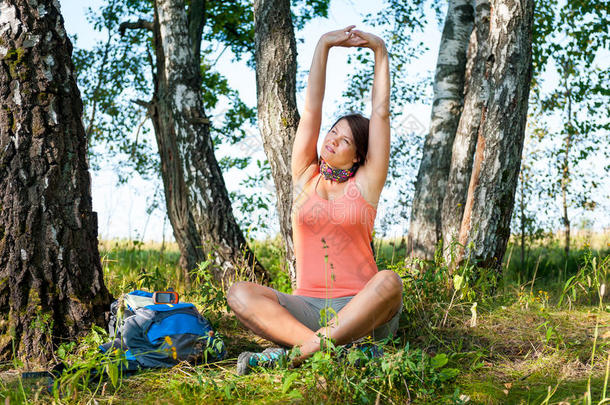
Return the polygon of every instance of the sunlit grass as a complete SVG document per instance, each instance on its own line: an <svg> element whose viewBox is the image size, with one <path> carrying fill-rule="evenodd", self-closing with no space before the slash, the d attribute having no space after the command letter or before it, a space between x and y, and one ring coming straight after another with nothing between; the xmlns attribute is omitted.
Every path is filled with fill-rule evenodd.
<svg viewBox="0 0 610 405"><path fill-rule="evenodd" d="M466 280L457 295L448 290L442 262L427 268L405 268L405 244L400 240L374 240L378 267L393 269L405 277L404 309L396 343L386 347L385 363L375 363L361 369L352 367L344 360L320 357L297 369L268 370L243 377L235 375L235 361L240 351L260 351L271 344L244 328L226 308L222 287L212 285L206 276L187 290L179 264L179 252L176 244L122 240L102 241L100 247L106 285L115 296L137 288L152 290L173 287L184 299L194 302L225 338L229 358L219 363L195 367L185 363L168 370L151 370L123 380L117 388L106 380L96 389L75 385L68 398L55 397L57 403L295 403L346 403L363 401L389 403L459 403L459 399L485 404L598 403L602 398L610 345L610 307L607 297L599 304L600 286L609 281L607 234L575 233L567 266L560 238L556 237L539 242L529 248L529 259L521 263L517 253L519 245L510 244L505 259L505 277L493 292ZM250 242L259 261L271 272L273 287L290 292L280 239ZM393 372L413 360L444 353L448 359L447 367L459 370L458 378L440 383L430 366L423 363L416 373L407 372L403 380ZM8 398L11 404L24 402L18 373L7 371L0 377L0 399ZM47 403L52 401L43 380L22 380L28 402ZM74 360L97 352L95 340L91 333L65 358ZM473 325L473 303L478 317ZM204 266L197 275L206 275ZM403 350L409 345L409 357Z"/></svg>

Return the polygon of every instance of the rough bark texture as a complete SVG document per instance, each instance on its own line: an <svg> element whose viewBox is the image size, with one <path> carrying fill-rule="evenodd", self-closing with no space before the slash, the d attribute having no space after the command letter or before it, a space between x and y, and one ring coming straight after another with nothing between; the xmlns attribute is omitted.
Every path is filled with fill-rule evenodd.
<svg viewBox="0 0 610 405"><path fill-rule="evenodd" d="M86 158L86 137L81 119L82 105L74 77L71 59L72 47L64 29L58 2L47 0L3 0L0 4L0 360L7 360L14 354L29 361L44 362L51 359L53 348L58 344L88 331L92 323L105 324L104 314L112 298L105 287L98 249L96 213L92 212L90 180Z"/></svg>
<svg viewBox="0 0 610 405"><path fill-rule="evenodd" d="M449 261L455 250L451 245L458 237L464 211L472 169L475 147L480 126L483 109L489 96L489 90L486 78L489 74L488 69L492 66L487 62L489 55L488 41L490 18L490 7L489 0L477 0L475 7L475 28L470 40L469 59L472 68L467 70L467 79L465 91L464 107L453 143L451 158L451 164L441 212L442 224L442 234L445 258Z"/></svg>
<svg viewBox="0 0 610 405"><path fill-rule="evenodd" d="M159 149L168 215L181 251L181 265L187 271L196 268L197 263L205 259L208 252L213 252L216 260L213 272L217 280L229 280L235 277L236 273L244 271L251 266L260 278L266 275L265 270L256 262L234 217L226 188L214 151L210 135L209 122L205 115L200 89L201 81L199 55L195 55L193 41L201 41L201 24L198 29L191 28L191 37L184 1L178 0L156 0L155 5L155 15L153 27L157 69L153 99L149 108Z"/></svg>
<svg viewBox="0 0 610 405"><path fill-rule="evenodd" d="M496 0L491 2L491 15L489 37L489 75L487 79L490 93L482 115L472 174L460 234L460 243L464 246L472 244L466 253L481 266L500 269L502 260L510 234L510 222L520 165L526 121L531 74L531 52L533 9L533 0Z"/></svg>
<svg viewBox="0 0 610 405"><path fill-rule="evenodd" d="M431 125L430 131L426 138L416 183L409 229L409 250L416 256L432 260L437 243L441 240L441 209L450 167L452 147L463 104L464 81L469 40L473 28L474 14L471 0L451 0L449 4L441 41L434 83L434 99L432 108Z"/></svg>
<svg viewBox="0 0 610 405"><path fill-rule="evenodd" d="M286 260L292 284L296 284L296 266L293 248L291 220L292 192L291 163L292 146L299 120L299 116L296 104L296 43L291 16L289 0L255 0L254 5L255 27L256 73L258 108L258 120L264 148L270 164L277 194L277 206L280 223L280 231L284 241Z"/></svg>

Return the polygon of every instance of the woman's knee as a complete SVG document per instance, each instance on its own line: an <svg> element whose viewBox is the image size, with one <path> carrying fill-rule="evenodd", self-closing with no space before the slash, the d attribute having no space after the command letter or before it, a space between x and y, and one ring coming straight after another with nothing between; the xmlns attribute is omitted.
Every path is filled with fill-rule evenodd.
<svg viewBox="0 0 610 405"><path fill-rule="evenodd" d="M243 313L248 306L248 302L251 298L252 292L248 282L239 281L235 283L231 286L227 292L227 301L229 306L234 312L239 313Z"/></svg>
<svg viewBox="0 0 610 405"><path fill-rule="evenodd" d="M393 271L389 270L381 270L377 275L378 289L389 299L402 297L403 284L402 280L398 274Z"/></svg>
<svg viewBox="0 0 610 405"><path fill-rule="evenodd" d="M233 284L227 292L227 301L232 310L238 314L244 314L248 309L256 306L255 304L257 300L264 299L275 298L272 290L266 287L250 282L241 281Z"/></svg>

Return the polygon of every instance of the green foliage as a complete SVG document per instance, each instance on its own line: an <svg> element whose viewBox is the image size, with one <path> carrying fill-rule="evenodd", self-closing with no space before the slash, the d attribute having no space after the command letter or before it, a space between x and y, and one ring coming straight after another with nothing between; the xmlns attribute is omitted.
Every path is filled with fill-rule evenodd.
<svg viewBox="0 0 610 405"><path fill-rule="evenodd" d="M121 373L122 355L120 350L106 358L98 354L97 346L108 339L105 329L94 327L82 340L60 344L54 354L69 366L48 394L44 385L36 385L28 380L0 380L0 399L10 398L10 402L63 403L115 402L126 403L241 403L245 402L302 403L451 403L526 403L560 402L579 403L589 397L595 404L608 397L603 392L609 344L605 325L610 323L610 306L600 298L602 284L608 285L608 254L593 248L594 241L590 239L576 268L577 277L559 282L561 263L543 272L546 276L537 280L535 289L528 279L516 284L513 277L503 279L492 295L490 285L494 278L469 263L454 270L451 276L439 255L434 263L410 260L407 266L399 242L377 240L377 258L401 275L404 281L403 298L404 306L397 337L381 342L385 356L370 359L358 345L348 348L324 340L323 349L299 367L261 370L244 377L234 375L235 359L241 350L254 350L261 341L243 329L227 310L221 287L216 285L210 275L211 258L198 266L190 289L181 294L214 319L218 334L222 335L229 350L229 359L219 363L197 366L184 363L170 369L143 372L126 379ZM176 246L157 247L137 242L105 242L100 250L105 254L105 279L118 293L128 291L128 283L137 283L142 267L159 268L159 278L167 282L178 271ZM251 242L258 258L281 274L282 250L278 240ZM561 248L551 243L532 248L533 252L561 259ZM506 261L511 273L516 263ZM542 272L542 260L537 271Z"/></svg>
<svg viewBox="0 0 610 405"><path fill-rule="evenodd" d="M135 0L124 2L112 0L96 13L90 8L87 17L96 30L105 34L106 39L97 43L92 49L76 49L73 58L84 103L84 114L89 140L91 159L95 168L104 159L114 156L122 157L120 163L116 168L121 181L126 181L134 170L147 179L159 175L159 160L147 135L149 126L143 125L149 118L145 107L135 101L150 102L153 97L154 81L158 74L156 56L151 32L145 29L120 29L120 23L142 19L152 22L153 14L152 2L145 0ZM224 125L214 121L212 128L213 135L226 137L234 143L244 136L243 124L254 122L255 112L241 101L236 91L230 88L226 79L215 67L220 55L217 50L218 46L230 49L238 60L245 55L252 65L253 55L253 22L250 2L240 1L236 2L207 2L204 12L205 24L201 38L194 40L201 43L202 96L205 110L213 110L221 99L227 100ZM97 146L105 146L103 155L94 152Z"/></svg>
<svg viewBox="0 0 610 405"><path fill-rule="evenodd" d="M597 256L595 258L591 250L587 248L584 253L583 263L577 273L565 282L559 299L558 307L566 300L569 307L576 303L586 303L593 306L596 302L603 285L610 285L610 255L601 258L600 263Z"/></svg>
<svg viewBox="0 0 610 405"><path fill-rule="evenodd" d="M146 246L140 241L110 241L103 244L100 248L100 255L102 259L102 265L105 277L105 283L112 295L117 296L126 291L143 288L151 290L164 289L171 287L178 291L182 291L184 283L183 273L178 263L180 255L175 244L169 247L156 245L156 247Z"/></svg>
<svg viewBox="0 0 610 405"><path fill-rule="evenodd" d="M84 121L89 143L90 162L93 168L98 168L100 163L105 159L116 156L124 157L117 169L120 179L125 182L130 172L134 170L145 176L158 170L158 160L146 136L149 128L142 125L146 117L146 110L132 101L137 99L148 101L153 88L150 69L154 52L151 48L152 37L150 32L143 30L128 30L121 36L119 32L119 24L134 17L147 18L152 14L152 3L148 1L135 1L123 2L116 0L111 0L98 13L89 8L87 18L96 30L105 34L105 39L100 41L90 50L75 48L72 57L84 106ZM104 154L96 153L96 146L101 146Z"/></svg>
<svg viewBox="0 0 610 405"><path fill-rule="evenodd" d="M225 293L214 278L210 268L213 264L213 260L210 255L206 260L198 264L198 268L191 272L192 285L186 296L191 301L199 305L202 309L204 316L209 317L224 311L230 311L226 298Z"/></svg>
<svg viewBox="0 0 610 405"><path fill-rule="evenodd" d="M269 217L259 213L265 213L270 214L270 210L275 202L273 200L273 194L275 190L271 176L271 169L267 159L262 161L258 159L256 161L256 171L254 175L249 175L240 182L240 190L230 191L229 195L235 209L239 211L242 215L238 220L241 229L256 230L264 232L269 230Z"/></svg>
<svg viewBox="0 0 610 405"><path fill-rule="evenodd" d="M301 0L291 0L291 13L294 26L296 30L302 30L307 22L317 17L328 18L328 9L330 2L329 0L311 0L307 1Z"/></svg>
<svg viewBox="0 0 610 405"><path fill-rule="evenodd" d="M290 294L292 291L291 283L286 266L285 259L285 255L281 239L278 235L276 238L263 241L254 240L250 240L250 245L256 256L261 263L269 272L271 276L270 286L281 292Z"/></svg>
<svg viewBox="0 0 610 405"><path fill-rule="evenodd" d="M595 249L587 242L583 243L578 236L571 239L572 248L567 258L561 244L561 240L555 236L547 234L535 242L527 244L524 262L515 250L521 247L513 243L509 243L505 260L506 268L504 273L505 283L513 283L522 284L531 280L542 285L548 285L552 290L564 291L564 286L571 277L581 274L577 279L584 277L583 285L590 286L586 278L591 276L593 258L595 258L598 277L603 274L605 259L610 252L604 241L603 236Z"/></svg>
<svg viewBox="0 0 610 405"><path fill-rule="evenodd" d="M442 327L446 325L449 313L457 307L461 309L468 307L472 314L471 323L476 324L477 312L476 314L477 303L487 304L490 300L494 300L493 295L498 286L499 278L496 269L481 268L469 260L451 271L440 252L433 262L413 258L389 267L400 275L403 281L403 313L409 325L414 328L419 324L423 323L432 327ZM458 245L454 243L450 248L455 249Z"/></svg>
<svg viewBox="0 0 610 405"><path fill-rule="evenodd" d="M603 199L599 187L602 183L592 170L602 162L607 172L610 155L610 119L609 110L603 107L610 101L607 89L610 84L610 75L607 64L602 57L608 50L610 41L608 12L596 2L578 1L559 2L555 0L545 0L535 6L532 44L533 60L532 87L528 122L531 128L524 152L522 171L520 178L521 199L528 201L529 208L523 204L514 214L514 221L520 221L523 234L535 235L537 228L556 229L558 224L568 227L574 212L584 212L594 210ZM540 220L542 211L550 221L544 225ZM561 198L561 210L555 203Z"/></svg>
<svg viewBox="0 0 610 405"><path fill-rule="evenodd" d="M205 20L206 24L203 33L203 38L204 44L210 45L214 43L218 43L230 49L237 59L246 58L250 67L254 67L254 20L252 3L250 1L238 0L239 1L221 2L205 2Z"/></svg>
<svg viewBox="0 0 610 405"><path fill-rule="evenodd" d="M418 349L411 349L408 342L405 347L396 349L386 346L388 351L383 357L369 359L358 347L346 348L327 345L327 349L317 352L305 362L300 371L300 379L291 384L302 389L305 401L312 403L373 403L379 398L385 401L398 396L420 401L430 400L456 402L459 395L459 389L448 395L443 394L443 387L457 376L458 369L445 367L449 361L448 355L441 353L431 356Z"/></svg>
<svg viewBox="0 0 610 405"><path fill-rule="evenodd" d="M63 398L72 398L79 396L93 398L101 394L115 392L121 388L125 376L123 370L128 365L123 351L116 349L112 352L107 354L100 353L98 346L108 341L108 335L106 331L94 325L91 332L79 341L78 345L73 342L61 345L57 351L58 356L67 366L53 382L50 388L51 394L55 402L61 403ZM107 380L110 384L105 383Z"/></svg>

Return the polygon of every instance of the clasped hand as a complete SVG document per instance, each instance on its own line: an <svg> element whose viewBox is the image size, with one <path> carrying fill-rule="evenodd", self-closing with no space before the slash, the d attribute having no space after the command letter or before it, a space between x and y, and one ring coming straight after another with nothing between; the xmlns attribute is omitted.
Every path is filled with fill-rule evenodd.
<svg viewBox="0 0 610 405"><path fill-rule="evenodd" d="M324 34L321 39L328 48L335 46L348 47L363 47L371 49L374 51L381 48L385 45L383 40L379 37L373 34L354 29L356 25L351 25L343 29L331 31Z"/></svg>

